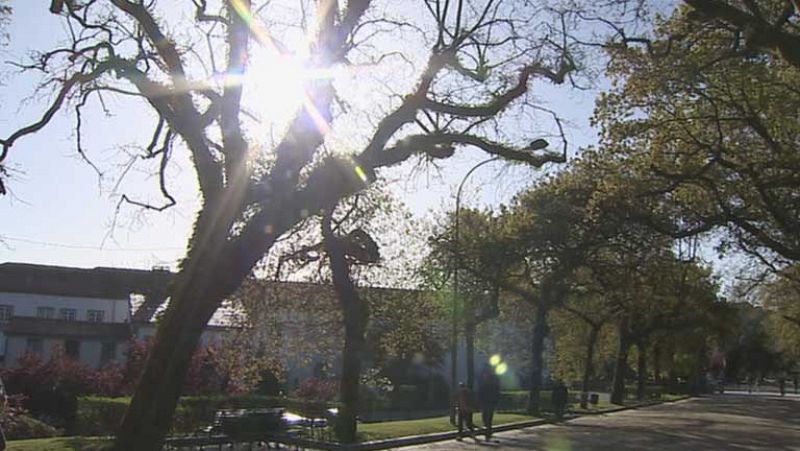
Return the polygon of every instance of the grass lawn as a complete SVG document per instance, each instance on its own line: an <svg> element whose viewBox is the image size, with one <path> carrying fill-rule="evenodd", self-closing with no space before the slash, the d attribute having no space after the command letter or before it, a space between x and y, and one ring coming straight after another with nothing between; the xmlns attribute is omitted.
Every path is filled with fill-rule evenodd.
<svg viewBox="0 0 800 451"><path fill-rule="evenodd" d="M38 439L8 441L7 451L100 451L107 448L105 447L111 444L111 440L89 437L54 437L56 438Z"/></svg>
<svg viewBox="0 0 800 451"><path fill-rule="evenodd" d="M358 428L361 441L370 441L415 435L452 431L456 428L450 424L448 416L423 419L359 424ZM12 451L103 451L111 440L92 437L55 437L57 438L22 440L9 441L7 450ZM528 415L513 413L495 413L494 424L498 425L537 419ZM573 404L571 411L578 414L610 408L616 406L602 400L597 406L590 405L586 410L580 409L579 403ZM662 400L667 401L684 398L685 395L663 394ZM480 413L475 413L474 418L476 425L480 427Z"/></svg>
<svg viewBox="0 0 800 451"><path fill-rule="evenodd" d="M359 424L358 429L361 441L369 441L424 434L452 431L457 429L450 424L449 416L444 416L425 419ZM494 426L498 425L535 419L537 418L526 415L509 413L496 413L494 417ZM474 415L476 426L480 427L480 413Z"/></svg>

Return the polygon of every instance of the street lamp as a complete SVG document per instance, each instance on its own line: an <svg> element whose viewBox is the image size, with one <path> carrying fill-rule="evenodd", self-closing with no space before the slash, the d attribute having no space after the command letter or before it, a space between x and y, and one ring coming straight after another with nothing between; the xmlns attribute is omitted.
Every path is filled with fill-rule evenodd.
<svg viewBox="0 0 800 451"><path fill-rule="evenodd" d="M491 162L501 159L503 156L497 155L480 162L473 166L465 175L461 181L458 188L456 198L455 218L454 241L454 263L453 286L452 319L451 342L451 386L454 391L458 385L457 376L457 364L458 360L457 356L458 342L458 309L457 309L459 289L459 274L460 260L459 237L460 215L460 200L464 185L468 178L479 168ZM539 150L546 148L549 144L545 139L536 139L530 143L526 150L533 152Z"/></svg>

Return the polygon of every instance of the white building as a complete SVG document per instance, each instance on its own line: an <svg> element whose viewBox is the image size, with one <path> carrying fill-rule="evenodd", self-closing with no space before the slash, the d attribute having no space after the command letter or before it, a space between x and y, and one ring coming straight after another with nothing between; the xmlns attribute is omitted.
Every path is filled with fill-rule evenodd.
<svg viewBox="0 0 800 451"><path fill-rule="evenodd" d="M0 361L5 366L12 366L24 353L35 353L47 360L59 346L67 354L92 367L98 367L111 362L124 363L127 343L131 338L144 339L155 334L155 323L150 321L157 308L163 303L172 273L164 269L143 270L104 268L87 269L3 262L0 266ZM226 329L221 327L209 327L203 338L204 345L219 339Z"/></svg>

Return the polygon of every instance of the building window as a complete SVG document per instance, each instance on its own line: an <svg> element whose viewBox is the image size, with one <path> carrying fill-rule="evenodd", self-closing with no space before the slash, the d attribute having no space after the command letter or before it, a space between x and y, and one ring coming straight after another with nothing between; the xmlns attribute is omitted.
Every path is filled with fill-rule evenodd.
<svg viewBox="0 0 800 451"><path fill-rule="evenodd" d="M92 322L103 322L104 318L104 311L102 310L88 310L87 313L87 321Z"/></svg>
<svg viewBox="0 0 800 451"><path fill-rule="evenodd" d="M63 320L72 321L76 320L76 309L63 308L61 309L60 310L60 318Z"/></svg>
<svg viewBox="0 0 800 451"><path fill-rule="evenodd" d="M104 342L102 344L100 361L102 365L103 364L116 360L116 354L117 342Z"/></svg>
<svg viewBox="0 0 800 451"><path fill-rule="evenodd" d="M0 305L0 323L4 323L10 321L10 320L13 316L13 312L14 310L13 305Z"/></svg>
<svg viewBox="0 0 800 451"><path fill-rule="evenodd" d="M65 340L64 347L65 351L65 355L73 359L79 359L80 355L80 342L76 340Z"/></svg>
<svg viewBox="0 0 800 451"><path fill-rule="evenodd" d="M43 340L40 338L28 338L26 342L26 352L39 355L43 354Z"/></svg>
<svg viewBox="0 0 800 451"><path fill-rule="evenodd" d="M37 307L37 317L39 318L50 319L54 318L55 314L55 309L52 307Z"/></svg>

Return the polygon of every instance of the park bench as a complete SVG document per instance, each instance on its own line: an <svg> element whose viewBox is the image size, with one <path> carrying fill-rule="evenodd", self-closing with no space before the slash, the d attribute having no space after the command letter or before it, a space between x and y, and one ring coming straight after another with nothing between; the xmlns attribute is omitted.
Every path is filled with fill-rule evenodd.
<svg viewBox="0 0 800 451"><path fill-rule="evenodd" d="M270 450L272 444L278 447L280 443L291 440L296 433L283 418L284 410L280 408L272 408L270 409L232 409L218 410L215 414L214 422L210 425L199 430L192 435L168 438L165 442L165 449L173 450L182 449L204 450L210 447L221 450L228 449L236 443L258 443Z"/></svg>

